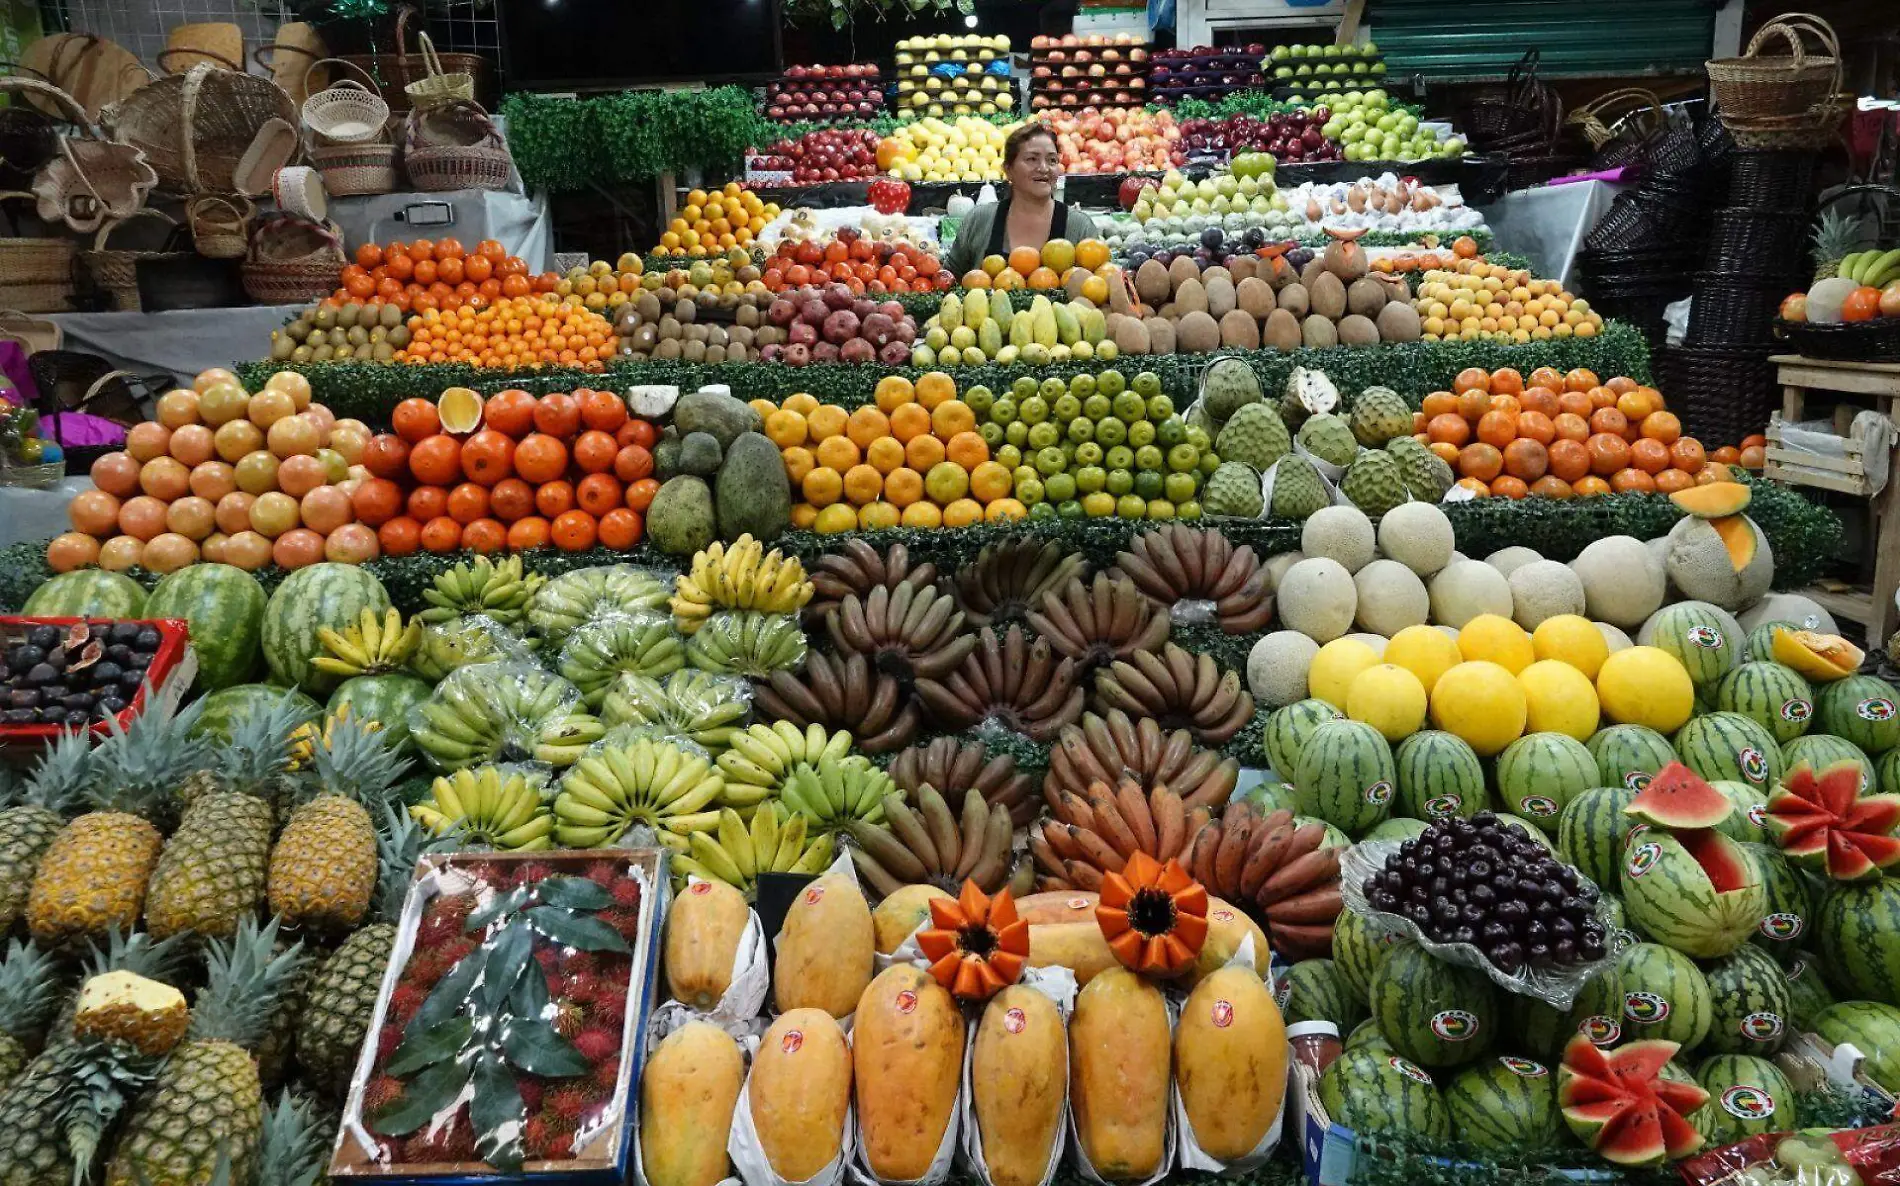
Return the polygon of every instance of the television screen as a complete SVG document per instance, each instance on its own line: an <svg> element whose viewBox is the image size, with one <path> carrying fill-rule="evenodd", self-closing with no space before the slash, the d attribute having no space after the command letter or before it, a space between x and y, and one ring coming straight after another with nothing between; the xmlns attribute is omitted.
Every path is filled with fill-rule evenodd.
<svg viewBox="0 0 1900 1186"><path fill-rule="evenodd" d="M750 80L777 74L781 66L779 35L781 0L497 0L507 86L517 89L577 89L615 87L644 82Z"/></svg>

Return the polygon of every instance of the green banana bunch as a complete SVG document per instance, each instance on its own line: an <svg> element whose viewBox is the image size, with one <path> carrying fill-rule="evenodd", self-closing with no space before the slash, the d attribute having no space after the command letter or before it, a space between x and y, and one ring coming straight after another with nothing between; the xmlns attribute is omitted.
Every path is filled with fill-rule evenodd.
<svg viewBox="0 0 1900 1186"><path fill-rule="evenodd" d="M756 679L767 679L774 670L793 670L803 664L807 649L804 634L795 615L732 610L711 616L691 637L686 649L686 661L704 671L744 675Z"/></svg>
<svg viewBox="0 0 1900 1186"><path fill-rule="evenodd" d="M724 882L741 891L749 902L756 897L757 875L764 872L819 873L831 865L836 850L831 834L809 835L804 816L786 811L781 805L768 803L753 813L749 824L731 809L721 809L715 829L687 834L688 854L674 856L671 862L672 873L682 881L688 874Z"/></svg>
<svg viewBox="0 0 1900 1186"><path fill-rule="evenodd" d="M590 710L598 710L617 675L625 673L662 677L686 665L685 646L667 618L659 614L643 613L635 615L617 615L588 623L570 633L558 659L557 671L578 688Z"/></svg>
<svg viewBox="0 0 1900 1186"><path fill-rule="evenodd" d="M594 848L614 845L632 825L644 824L657 830L661 842L683 851L690 833L714 829L718 822L717 804L725 789L725 779L709 761L669 742L642 738L625 746L606 746L579 759L563 777L553 803L556 840L564 847Z"/></svg>
<svg viewBox="0 0 1900 1186"><path fill-rule="evenodd" d="M539 574L525 573L520 555L512 555L497 565L484 555L459 564L437 576L431 586L423 590L423 597L430 605L417 616L425 623L445 622L465 614L484 614L505 625L513 625L525 615L528 605L547 578Z"/></svg>
<svg viewBox="0 0 1900 1186"><path fill-rule="evenodd" d="M1837 268L1837 277L1853 280L1858 285L1882 288L1900 278L1900 248L1886 250L1876 249L1852 253L1842 258Z"/></svg>
<svg viewBox="0 0 1900 1186"><path fill-rule="evenodd" d="M555 823L553 813L543 801L540 790L519 773L504 774L492 765L477 769L461 769L433 780L430 798L409 807L410 816L437 837L454 832L463 846L479 846L501 851L534 851L554 848L552 836Z"/></svg>
<svg viewBox="0 0 1900 1186"><path fill-rule="evenodd" d="M595 717L575 710L579 698L572 684L537 668L513 664L483 664L458 668L436 686L433 696L416 707L411 738L438 769L452 770L491 762L535 760L558 766L572 765L588 747L603 736L606 727Z"/></svg>
<svg viewBox="0 0 1900 1186"><path fill-rule="evenodd" d="M646 675L622 672L604 695L599 714L609 728L622 725L654 727L685 736L715 752L727 748L734 733L740 730L749 712L749 685L744 679L687 668L672 673L663 682Z"/></svg>
<svg viewBox="0 0 1900 1186"><path fill-rule="evenodd" d="M631 613L646 609L664 612L668 597L667 586L660 578L629 565L614 565L575 570L549 581L540 588L527 606L527 619L532 628L555 650L565 643L568 635L585 622L606 613Z"/></svg>
<svg viewBox="0 0 1900 1186"><path fill-rule="evenodd" d="M470 664L506 660L533 662L533 654L529 646L508 628L483 615L472 615L423 626L420 642L410 666L419 675L433 683L442 680L453 670Z"/></svg>
<svg viewBox="0 0 1900 1186"><path fill-rule="evenodd" d="M728 748L715 759L728 784L723 802L746 815L761 802L778 792L791 772L799 765L841 760L850 752L851 735L844 730L829 732L817 723L802 729L781 720L768 725L756 723L731 735Z"/></svg>
<svg viewBox="0 0 1900 1186"><path fill-rule="evenodd" d="M885 820L884 798L898 789L892 779L862 756L852 755L835 759L798 764L783 781L780 792L780 803L812 821L813 826L827 832L841 831L854 820L874 824Z"/></svg>
<svg viewBox="0 0 1900 1186"><path fill-rule="evenodd" d="M801 562L774 549L769 553L749 534L743 534L728 548L717 540L696 554L690 571L678 576L671 604L675 621L682 633L694 635L717 609L753 609L775 614L794 614L810 600L814 591Z"/></svg>
<svg viewBox="0 0 1900 1186"><path fill-rule="evenodd" d="M340 631L325 626L318 630L318 639L329 654L312 657L312 667L343 678L401 670L416 654L423 638L421 618L412 618L405 627L401 612L391 606L379 620L375 611L366 606L361 609L358 622Z"/></svg>

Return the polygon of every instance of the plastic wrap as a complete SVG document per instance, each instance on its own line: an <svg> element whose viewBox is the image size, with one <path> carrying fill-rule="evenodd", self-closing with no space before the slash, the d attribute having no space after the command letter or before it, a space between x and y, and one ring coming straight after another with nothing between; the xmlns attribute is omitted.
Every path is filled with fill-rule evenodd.
<svg viewBox="0 0 1900 1186"><path fill-rule="evenodd" d="M796 670L803 665L808 646L797 615L747 611L725 611L711 615L689 640L686 650L687 660L699 670L765 679L775 670Z"/></svg>
<svg viewBox="0 0 1900 1186"><path fill-rule="evenodd" d="M412 665L418 674L432 682L439 682L452 671L471 664L501 661L534 662L533 649L515 631L486 615L475 614L425 626Z"/></svg>
<svg viewBox="0 0 1900 1186"><path fill-rule="evenodd" d="M1174 603L1168 608L1172 626L1193 626L1218 624L1219 618L1218 602L1206 599L1184 599Z"/></svg>
<svg viewBox="0 0 1900 1186"><path fill-rule="evenodd" d="M552 766L568 766L605 733L600 721L581 710L581 696L573 684L534 665L520 662L495 662L459 667L438 684L430 697L411 708L407 716L412 739L434 767L447 771L492 762L540 761Z"/></svg>
<svg viewBox="0 0 1900 1186"><path fill-rule="evenodd" d="M1767 1133L1687 1159L1676 1168L1687 1186L1900 1186L1900 1123L1860 1129L1844 1130L1809 1129L1798 1132Z"/></svg>
<svg viewBox="0 0 1900 1186"><path fill-rule="evenodd" d="M733 733L747 725L754 693L748 679L685 667L661 680L645 675L623 673L616 677L601 701L600 716L611 729L623 726L657 729L656 735L688 739L715 752L729 747Z"/></svg>
<svg viewBox="0 0 1900 1186"><path fill-rule="evenodd" d="M584 622L606 613L630 613L642 610L666 611L674 583L671 575L630 565L622 564L581 569L552 579L537 592L527 611L529 623L546 647L558 651L570 633Z"/></svg>
<svg viewBox="0 0 1900 1186"><path fill-rule="evenodd" d="M555 666L559 674L574 684L590 711L598 712L616 678L623 672L661 678L685 666L685 641L677 634L668 615L651 609L628 612L604 612L579 625L567 635Z"/></svg>

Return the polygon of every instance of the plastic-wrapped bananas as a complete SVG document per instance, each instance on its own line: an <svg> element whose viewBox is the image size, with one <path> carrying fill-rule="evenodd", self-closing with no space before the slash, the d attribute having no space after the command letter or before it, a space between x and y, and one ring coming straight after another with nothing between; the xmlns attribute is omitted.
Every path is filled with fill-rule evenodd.
<svg viewBox="0 0 1900 1186"><path fill-rule="evenodd" d="M739 809L742 815L780 789L791 772L800 764L814 764L841 759L851 752L852 735L845 731L828 731L815 723L802 730L782 720L770 725L756 723L732 734L728 749L717 756L717 763L727 782L724 804Z"/></svg>
<svg viewBox="0 0 1900 1186"><path fill-rule="evenodd" d="M433 780L429 798L408 808L411 816L435 836L454 833L461 847L487 847L499 851L532 851L552 848L555 820L538 787L518 772L504 772L490 765L475 769L462 769Z"/></svg>
<svg viewBox="0 0 1900 1186"><path fill-rule="evenodd" d="M535 594L548 581L544 575L524 572L520 555L512 555L497 564L484 555L462 563L438 575L422 595L430 606L416 615L425 623L441 623L466 614L484 614L505 625L513 625L521 620Z"/></svg>
<svg viewBox="0 0 1900 1186"><path fill-rule="evenodd" d="M883 822L852 820L845 828L855 845L850 852L860 874L878 895L887 895L908 884L931 883L946 889L960 886L967 877L986 892L995 892L1010 880L1013 828L1006 807L988 803L975 788L963 793L960 811L954 813L944 797L927 784L917 790L915 807L906 803L901 792L888 794L883 803Z"/></svg>
<svg viewBox="0 0 1900 1186"><path fill-rule="evenodd" d="M797 668L806 660L806 641L797 616L748 610L717 613L705 620L691 636L686 648L686 658L694 667L711 672L743 675L764 680L777 671Z"/></svg>
<svg viewBox="0 0 1900 1186"><path fill-rule="evenodd" d="M884 818L883 798L897 790L887 774L875 768L862 756L852 755L797 764L783 781L779 794L781 803L809 819L814 827L827 831L839 831L855 819L875 824Z"/></svg>
<svg viewBox="0 0 1900 1186"><path fill-rule="evenodd" d="M728 747L734 733L743 728L750 709L751 685L741 677L714 674L690 668L674 672L662 682L648 676L624 673L615 679L602 701L601 716L607 726L647 727L686 737L716 753Z"/></svg>
<svg viewBox="0 0 1900 1186"><path fill-rule="evenodd" d="M921 714L913 697L906 695L895 677L877 670L862 654L836 658L817 651L807 655L802 672L778 669L754 689L762 714L801 727L815 723L830 728L849 727L855 731L857 749L878 755L910 744L921 727Z"/></svg>
<svg viewBox="0 0 1900 1186"><path fill-rule="evenodd" d="M717 540L695 555L690 571L678 576L671 605L676 623L683 634L695 634L714 611L724 609L757 610L775 614L794 614L812 598L813 588L800 561L775 549L768 553L750 534L743 534L728 548Z"/></svg>
<svg viewBox="0 0 1900 1186"><path fill-rule="evenodd" d="M616 677L623 672L660 678L686 666L685 644L664 614L648 611L639 613L604 616L580 625L569 634L560 654L556 670L577 687L590 710L598 710Z"/></svg>
<svg viewBox="0 0 1900 1186"><path fill-rule="evenodd" d="M625 564L580 569L550 580L534 595L527 608L528 623L555 650L565 643L568 634L588 620L609 613L633 613L643 609L665 611L669 589L662 576Z"/></svg>
<svg viewBox="0 0 1900 1186"><path fill-rule="evenodd" d="M1226 634L1244 634L1262 629L1272 618L1273 598L1267 589L1267 572L1250 545L1234 546L1221 531L1192 528L1179 523L1169 523L1133 537L1128 550L1117 554L1117 567L1149 597L1172 614L1182 613L1182 606L1211 601L1213 616Z"/></svg>
<svg viewBox="0 0 1900 1186"><path fill-rule="evenodd" d="M758 875L765 872L820 873L832 863L835 849L832 835L808 833L804 817L769 802L753 813L749 824L731 809L720 810L717 826L711 831L693 831L687 836L688 852L674 857L670 865L675 876L682 878L690 874L727 883L740 890L748 901L755 899Z"/></svg>
<svg viewBox="0 0 1900 1186"><path fill-rule="evenodd" d="M568 681L526 664L496 663L458 668L436 686L435 694L412 710L411 738L436 767L449 770L492 762L536 760L557 766L571 766L588 746L602 737L605 728L598 719L579 710L579 692Z"/></svg>
<svg viewBox="0 0 1900 1186"><path fill-rule="evenodd" d="M422 623L414 618L405 626L400 611L391 607L379 618L374 609L363 607L358 622L340 631L327 627L318 629L318 639L329 653L311 658L312 666L329 674L347 678L360 675L380 674L400 670L415 656L422 639Z"/></svg>
<svg viewBox="0 0 1900 1186"><path fill-rule="evenodd" d="M726 787L722 774L705 759L669 742L641 739L624 746L606 746L579 759L562 778L553 803L556 842L568 848L594 848L614 845L630 827L643 824L656 829L660 842L684 850L690 833L714 829L720 816L717 805Z"/></svg>
<svg viewBox="0 0 1900 1186"><path fill-rule="evenodd" d="M484 615L477 614L427 625L422 630L419 646L411 662L416 673L432 682L438 682L455 669L473 664L507 660L533 662L532 648L509 628Z"/></svg>

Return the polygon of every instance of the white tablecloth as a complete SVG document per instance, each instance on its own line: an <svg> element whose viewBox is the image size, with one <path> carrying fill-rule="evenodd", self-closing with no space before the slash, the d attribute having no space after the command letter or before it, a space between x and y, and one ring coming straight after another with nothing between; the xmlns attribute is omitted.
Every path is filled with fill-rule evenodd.
<svg viewBox="0 0 1900 1186"><path fill-rule="evenodd" d="M1585 237L1604 213L1622 187L1594 180L1514 191L1481 210L1501 250L1529 257L1535 275L1557 280L1570 288L1574 263Z"/></svg>
<svg viewBox="0 0 1900 1186"><path fill-rule="evenodd" d="M0 547L26 540L36 541L48 539L70 528L66 506L77 493L93 488L89 477L74 476L49 489L34 489L0 486Z"/></svg>

